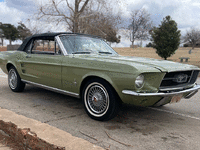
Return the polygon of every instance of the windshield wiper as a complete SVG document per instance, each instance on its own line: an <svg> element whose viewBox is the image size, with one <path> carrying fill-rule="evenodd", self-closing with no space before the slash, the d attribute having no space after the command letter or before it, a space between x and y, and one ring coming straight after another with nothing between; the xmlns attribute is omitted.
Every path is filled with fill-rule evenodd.
<svg viewBox="0 0 200 150"><path fill-rule="evenodd" d="M84 51L78 51L76 52L71 53L73 54L90 54L92 52Z"/></svg>
<svg viewBox="0 0 200 150"><path fill-rule="evenodd" d="M99 51L99 53L106 54L113 54L109 52Z"/></svg>

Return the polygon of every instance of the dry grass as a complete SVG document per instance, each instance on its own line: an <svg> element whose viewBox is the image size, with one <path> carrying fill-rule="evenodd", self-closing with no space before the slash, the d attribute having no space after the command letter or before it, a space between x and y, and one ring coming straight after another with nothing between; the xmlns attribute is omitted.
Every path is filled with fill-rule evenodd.
<svg viewBox="0 0 200 150"><path fill-rule="evenodd" d="M195 48L190 55L188 52L191 48L190 47L184 48L182 47L178 49L172 57L171 57L167 59L176 62L180 62L180 57L189 57L189 63L188 61L187 64L197 65L196 66L200 67L200 48ZM155 49L151 48L134 48L136 49L130 48L114 48L120 55L129 56L145 57L158 59L162 59L162 58L158 56ZM185 63L186 63L186 62L182 62Z"/></svg>
<svg viewBox="0 0 200 150"><path fill-rule="evenodd" d="M168 58L168 60L171 60L175 62L180 62L180 57L188 57L190 58L188 64L196 65L196 66L200 67L200 48L195 48L190 55L188 52L191 48L192 47L188 47L186 48L180 47L172 57ZM129 56L147 57L150 58L163 59L157 55L155 51L155 49L151 48L134 48L136 49L130 48L114 48L120 55ZM0 51L5 51L8 49L5 47L1 47L0 45ZM184 63L186 63L185 61Z"/></svg>

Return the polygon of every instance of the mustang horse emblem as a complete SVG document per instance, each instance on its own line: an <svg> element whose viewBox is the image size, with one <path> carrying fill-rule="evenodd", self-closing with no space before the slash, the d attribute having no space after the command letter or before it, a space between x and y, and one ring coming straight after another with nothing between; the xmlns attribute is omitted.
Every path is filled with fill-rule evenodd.
<svg viewBox="0 0 200 150"><path fill-rule="evenodd" d="M188 75L186 74L178 74L180 75L176 75L174 81L175 82L179 83L183 83L187 81L188 77Z"/></svg>

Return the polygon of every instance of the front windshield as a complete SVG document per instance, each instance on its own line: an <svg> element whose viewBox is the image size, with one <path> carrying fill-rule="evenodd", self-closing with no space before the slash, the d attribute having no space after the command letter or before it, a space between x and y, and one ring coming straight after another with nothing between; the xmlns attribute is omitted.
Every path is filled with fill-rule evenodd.
<svg viewBox="0 0 200 150"><path fill-rule="evenodd" d="M86 54L95 53L102 54L117 55L117 53L103 40L99 38L93 38L88 36L78 35L61 35L60 38L68 54Z"/></svg>

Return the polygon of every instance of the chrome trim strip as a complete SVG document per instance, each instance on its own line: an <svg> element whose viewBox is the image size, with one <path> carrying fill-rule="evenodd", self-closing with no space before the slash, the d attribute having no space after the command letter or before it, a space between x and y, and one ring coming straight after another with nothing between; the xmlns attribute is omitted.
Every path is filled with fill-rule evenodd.
<svg viewBox="0 0 200 150"><path fill-rule="evenodd" d="M72 96L78 98L80 98L79 94L67 91L56 88L51 87L44 85L40 84L25 80L22 79L22 83L23 82L37 86L42 88L56 92L67 95Z"/></svg>
<svg viewBox="0 0 200 150"><path fill-rule="evenodd" d="M196 85L192 88L181 91L168 93L161 93L163 92L155 93L139 93L129 90L123 90L122 93L125 94L136 96L160 96L164 97L167 96L171 96L179 94L187 93L188 92L192 92L197 90L200 89L200 85Z"/></svg>
<svg viewBox="0 0 200 150"><path fill-rule="evenodd" d="M68 54L62 42L63 41L61 41L59 36L56 36L55 38L58 43L59 47L60 45L61 50L65 56L68 55Z"/></svg>
<svg viewBox="0 0 200 150"><path fill-rule="evenodd" d="M178 90L182 90L186 88L184 87L178 87L174 88L159 88L159 91L167 91ZM194 84L192 84L192 85L187 87L187 88L191 88Z"/></svg>
<svg viewBox="0 0 200 150"><path fill-rule="evenodd" d="M191 72L190 78L188 82L189 84L193 76L194 70L192 70L192 74Z"/></svg>
<svg viewBox="0 0 200 150"><path fill-rule="evenodd" d="M174 70L176 71L172 70L173 71L167 71L168 73L173 72L188 71L196 70L200 70L200 68L186 68L188 69L180 70Z"/></svg>

